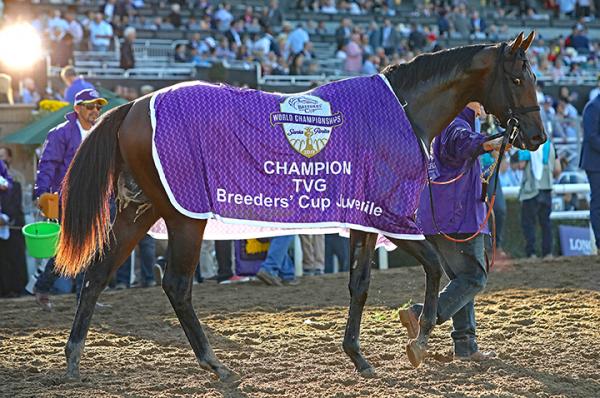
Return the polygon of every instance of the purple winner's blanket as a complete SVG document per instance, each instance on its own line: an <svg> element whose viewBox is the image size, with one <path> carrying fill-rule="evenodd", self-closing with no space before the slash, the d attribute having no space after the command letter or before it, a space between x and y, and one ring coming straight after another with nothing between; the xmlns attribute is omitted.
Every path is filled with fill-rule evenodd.
<svg viewBox="0 0 600 398"><path fill-rule="evenodd" d="M153 131L153 158L164 187L174 207L183 214L198 219L215 218L221 222L275 228L351 228L403 239L424 239L413 218L425 183L426 163L407 117L388 83L382 75L348 79L324 85L308 92L291 95L276 94L199 82L182 83L156 92L151 99L150 108Z"/></svg>

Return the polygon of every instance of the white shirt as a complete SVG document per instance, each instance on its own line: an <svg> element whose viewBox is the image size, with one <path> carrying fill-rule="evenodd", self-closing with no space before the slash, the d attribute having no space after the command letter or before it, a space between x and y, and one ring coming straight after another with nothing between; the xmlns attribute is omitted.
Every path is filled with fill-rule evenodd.
<svg viewBox="0 0 600 398"><path fill-rule="evenodd" d="M109 20L113 17L115 9L115 5L110 3L107 3L104 7L103 13L107 20Z"/></svg>
<svg viewBox="0 0 600 398"><path fill-rule="evenodd" d="M0 220L1 218L5 225L0 226L0 239L5 240L9 239L10 237L10 229L8 223L10 222L10 218L6 214L2 213L0 213Z"/></svg>
<svg viewBox="0 0 600 398"><path fill-rule="evenodd" d="M298 27L289 34L287 42L292 53L295 54L303 50L305 43L310 40L309 35L303 28Z"/></svg>
<svg viewBox="0 0 600 398"><path fill-rule="evenodd" d="M67 31L69 26L66 20L58 17L54 17L48 21L48 28L51 32L55 27L59 27L63 32Z"/></svg>
<svg viewBox="0 0 600 398"><path fill-rule="evenodd" d="M239 34L235 29L231 29L230 32L235 42L238 47L242 45L242 43L241 38Z"/></svg>
<svg viewBox="0 0 600 398"><path fill-rule="evenodd" d="M215 14L215 19L217 19L218 23L218 27L221 32L228 30L234 18L232 14L224 8L220 8Z"/></svg>
<svg viewBox="0 0 600 398"><path fill-rule="evenodd" d="M271 45L271 40L269 36L270 35L265 35L254 43L253 51L261 52L263 55L267 55L269 53Z"/></svg>
<svg viewBox="0 0 600 398"><path fill-rule="evenodd" d="M575 10L576 0L560 0L558 1L560 12L563 13L571 12Z"/></svg>
<svg viewBox="0 0 600 398"><path fill-rule="evenodd" d="M98 45L109 46L110 44L110 38L97 38L97 36L103 36L105 35L113 37L113 30L110 24L105 21L101 21L99 24L94 21L92 21L89 26L91 43L94 45Z"/></svg>
<svg viewBox="0 0 600 398"><path fill-rule="evenodd" d="M78 127L80 131L81 137L82 142L89 136L90 130L85 130L80 123L78 119L76 122Z"/></svg>
<svg viewBox="0 0 600 398"><path fill-rule="evenodd" d="M68 30L67 30L73 37L74 44L75 43L80 43L83 37L83 30L81 25L75 20L74 20L69 23Z"/></svg>

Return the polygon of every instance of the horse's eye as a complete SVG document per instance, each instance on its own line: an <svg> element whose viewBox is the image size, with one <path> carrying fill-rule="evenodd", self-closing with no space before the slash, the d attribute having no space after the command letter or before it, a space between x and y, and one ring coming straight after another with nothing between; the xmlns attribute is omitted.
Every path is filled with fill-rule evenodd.
<svg viewBox="0 0 600 398"><path fill-rule="evenodd" d="M515 85L519 85L521 84L521 80L517 78L513 78L513 81Z"/></svg>

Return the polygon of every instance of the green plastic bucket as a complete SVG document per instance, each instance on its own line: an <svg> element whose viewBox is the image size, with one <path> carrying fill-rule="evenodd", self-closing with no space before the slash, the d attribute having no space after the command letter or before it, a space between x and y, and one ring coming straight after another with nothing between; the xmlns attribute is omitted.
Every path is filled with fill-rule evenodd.
<svg viewBox="0 0 600 398"><path fill-rule="evenodd" d="M25 240L27 251L29 255L35 258L50 258L55 256L57 249L58 241L60 230L60 224L49 222L37 222L23 226L22 230Z"/></svg>

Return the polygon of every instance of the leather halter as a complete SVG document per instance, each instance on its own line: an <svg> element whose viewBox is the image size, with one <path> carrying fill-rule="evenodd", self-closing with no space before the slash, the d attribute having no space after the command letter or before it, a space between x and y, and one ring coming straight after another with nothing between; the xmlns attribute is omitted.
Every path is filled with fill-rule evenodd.
<svg viewBox="0 0 600 398"><path fill-rule="evenodd" d="M505 134L509 134L509 142L512 142L516 138L516 134L520 132L519 127L519 117L531 112L541 111L539 105L524 107L518 107L516 106L509 88L509 79L514 79L518 78L511 73L517 60L517 55L513 60L510 71L506 71L505 66L505 50L507 46L506 41L500 46L496 64L493 72L492 85L496 82L499 72L502 71L501 84L501 95L508 101L509 106L506 112L506 118L507 122L506 129L504 133L494 135L489 137L490 140L497 138ZM489 103L489 97L493 90L488 90L484 104L484 106Z"/></svg>

